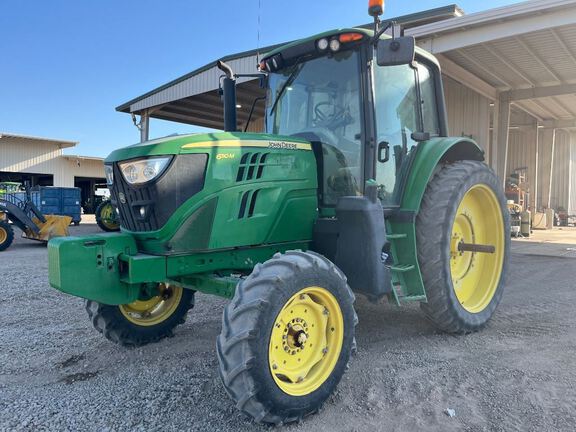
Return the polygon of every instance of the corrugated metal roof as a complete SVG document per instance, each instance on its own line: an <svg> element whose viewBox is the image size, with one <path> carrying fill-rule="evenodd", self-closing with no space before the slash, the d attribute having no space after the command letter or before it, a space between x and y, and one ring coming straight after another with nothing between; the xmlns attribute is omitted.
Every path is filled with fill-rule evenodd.
<svg viewBox="0 0 576 432"><path fill-rule="evenodd" d="M576 0L541 0L526 2L447 20L412 29L409 33L418 38L418 44L444 57L472 74L500 92L512 92L525 89L538 89L530 99L512 100L515 105L541 121L576 119L576 98L572 88L576 81ZM551 91L552 86L558 90Z"/></svg>

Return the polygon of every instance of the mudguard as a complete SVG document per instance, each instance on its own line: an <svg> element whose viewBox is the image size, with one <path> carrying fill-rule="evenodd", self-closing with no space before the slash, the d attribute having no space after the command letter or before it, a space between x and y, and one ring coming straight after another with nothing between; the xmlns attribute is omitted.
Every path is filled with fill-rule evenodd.
<svg viewBox="0 0 576 432"><path fill-rule="evenodd" d="M419 143L408 177L406 180L400 208L387 219L387 228L388 238L391 242L391 252L395 262L403 266L397 270L392 272L392 281L394 285L401 285L404 300L415 300L426 301L426 295L420 271L417 255L416 233L415 224L418 211L428 184L439 164L460 160L484 160L484 152L472 139L460 137L438 137ZM399 304L399 297L396 291L392 291L396 301Z"/></svg>

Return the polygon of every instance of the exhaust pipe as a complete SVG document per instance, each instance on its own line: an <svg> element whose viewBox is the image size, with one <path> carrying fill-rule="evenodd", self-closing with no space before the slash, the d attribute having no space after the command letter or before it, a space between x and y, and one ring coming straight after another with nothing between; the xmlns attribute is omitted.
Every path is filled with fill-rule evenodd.
<svg viewBox="0 0 576 432"><path fill-rule="evenodd" d="M221 95L223 100L224 110L224 130L227 132L233 132L237 131L236 93L236 82L232 68L227 64L219 60L217 62L217 67L227 75L222 79Z"/></svg>

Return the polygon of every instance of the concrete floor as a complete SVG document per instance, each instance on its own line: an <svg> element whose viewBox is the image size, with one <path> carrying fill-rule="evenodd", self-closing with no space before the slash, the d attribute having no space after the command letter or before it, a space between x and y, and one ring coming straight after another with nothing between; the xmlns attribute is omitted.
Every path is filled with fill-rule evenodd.
<svg viewBox="0 0 576 432"><path fill-rule="evenodd" d="M522 254L546 256L571 257L576 258L576 227L558 227L551 230L534 230L529 238L523 238L513 239L513 251Z"/></svg>

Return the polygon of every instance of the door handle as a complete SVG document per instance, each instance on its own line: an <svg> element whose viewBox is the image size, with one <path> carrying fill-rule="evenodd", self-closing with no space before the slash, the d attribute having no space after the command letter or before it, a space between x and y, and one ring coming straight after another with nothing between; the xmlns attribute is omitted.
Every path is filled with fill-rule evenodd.
<svg viewBox="0 0 576 432"><path fill-rule="evenodd" d="M378 162L383 163L388 162L390 153L389 148L389 143L385 141L383 141L378 144L377 154L377 158Z"/></svg>

